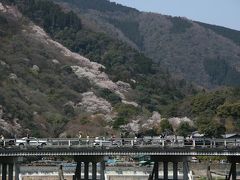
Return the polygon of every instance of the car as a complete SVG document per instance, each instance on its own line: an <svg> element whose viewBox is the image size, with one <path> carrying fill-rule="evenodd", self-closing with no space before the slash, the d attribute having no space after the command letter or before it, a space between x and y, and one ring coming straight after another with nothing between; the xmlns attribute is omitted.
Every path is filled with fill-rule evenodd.
<svg viewBox="0 0 240 180"><path fill-rule="evenodd" d="M35 147L42 148L48 144L47 140L35 138L35 137L24 137L20 139L16 139L15 145L21 147L19 148L23 148L27 146L31 146Z"/></svg>
<svg viewBox="0 0 240 180"><path fill-rule="evenodd" d="M96 146L111 146L112 144L112 142L107 140L94 140L93 145Z"/></svg>
<svg viewBox="0 0 240 180"><path fill-rule="evenodd" d="M3 139L5 140L0 140L0 147L10 147L15 145L15 140L13 139Z"/></svg>
<svg viewBox="0 0 240 180"><path fill-rule="evenodd" d="M121 144L121 142L120 141L112 140L105 140L104 138L100 138L96 137L93 143L94 146L106 147L117 146L119 147Z"/></svg>

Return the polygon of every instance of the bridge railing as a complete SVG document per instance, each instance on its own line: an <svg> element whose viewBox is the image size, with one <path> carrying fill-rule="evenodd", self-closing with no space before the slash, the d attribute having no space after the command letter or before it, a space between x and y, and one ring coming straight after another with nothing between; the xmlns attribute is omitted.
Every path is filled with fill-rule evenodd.
<svg viewBox="0 0 240 180"><path fill-rule="evenodd" d="M240 139L226 139L204 138L181 139L154 138L149 139L139 138L118 138L110 139L112 138L107 139L85 138L39 138L38 146L42 142L46 142L45 146L54 148L65 147L134 147L157 147L180 148L215 148L219 147L224 148L240 148ZM15 142L19 139L4 139L4 143L0 139L0 147L7 146L16 146ZM35 145L30 143L30 146Z"/></svg>

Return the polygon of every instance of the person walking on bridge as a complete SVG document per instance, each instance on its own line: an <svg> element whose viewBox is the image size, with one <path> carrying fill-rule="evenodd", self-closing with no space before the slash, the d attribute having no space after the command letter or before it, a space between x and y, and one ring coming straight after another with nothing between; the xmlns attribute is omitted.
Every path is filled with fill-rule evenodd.
<svg viewBox="0 0 240 180"><path fill-rule="evenodd" d="M60 164L58 173L59 177L59 180L66 180L64 179L63 170L63 166L61 165Z"/></svg>
<svg viewBox="0 0 240 180"><path fill-rule="evenodd" d="M82 137L82 133L83 132L79 131L78 136L79 141L79 145L81 145Z"/></svg>
<svg viewBox="0 0 240 180"><path fill-rule="evenodd" d="M1 135L1 143L2 147L5 147L5 139L3 135Z"/></svg>

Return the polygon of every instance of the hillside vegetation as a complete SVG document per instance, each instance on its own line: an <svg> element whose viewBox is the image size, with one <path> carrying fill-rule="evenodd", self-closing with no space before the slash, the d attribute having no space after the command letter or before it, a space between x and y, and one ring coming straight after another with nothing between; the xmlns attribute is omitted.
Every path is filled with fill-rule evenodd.
<svg viewBox="0 0 240 180"><path fill-rule="evenodd" d="M175 80L165 71L156 64L150 59L123 43L108 37L107 35L100 33L94 32L88 29L77 27L79 26L73 27L65 26L65 28L51 28L52 22L45 20L48 19L54 19L55 15L47 12L54 12L59 15L59 11L49 9L58 9L58 6L48 1L31 0L32 4L26 3L21 4L20 8L23 13L39 25L47 23L46 31L50 33L53 38L73 51L83 55L94 61L104 65L107 69L103 70L109 75L112 80L116 82L119 80L130 83L139 95L131 98L137 101L137 102L151 111L156 110L160 110L162 105L163 106L167 105L175 100L182 99L185 95L190 94L194 91L194 88L187 84L184 80L180 81ZM45 13L48 17L38 16ZM41 6L37 3L43 4ZM48 8L40 8L42 7L46 7Z"/></svg>
<svg viewBox="0 0 240 180"><path fill-rule="evenodd" d="M221 86L238 86L240 85L238 80L240 76L239 69L240 63L240 49L239 44L240 32L225 28L192 21L185 18L178 17L164 16L159 14L140 12L131 8L127 10L118 4L112 3L106 0L101 0L96 3L86 0L76 1L78 0L53 0L63 5L64 9L72 9L82 17L86 18L84 25L92 28L93 31L97 31L104 32L109 35L125 42L137 49L156 62L158 66L166 68L172 76L179 77L207 89L211 89ZM99 4L106 4L112 9L106 8L103 10L98 10Z"/></svg>
<svg viewBox="0 0 240 180"><path fill-rule="evenodd" d="M224 127L219 125L221 124L224 125L228 133L229 132L240 132L240 105L239 107L240 99L240 94L239 88L235 88L231 89L227 89L219 91L209 92L202 92L195 96L186 98L185 100L173 105L171 109L168 112L170 116L187 116L194 120L200 132L205 132L214 133L214 132Z"/></svg>
<svg viewBox="0 0 240 180"><path fill-rule="evenodd" d="M82 130L85 135L106 135L110 133L122 131L122 126L134 121L144 121L148 123L147 119L161 118L155 111L159 112L164 118L189 116L194 122L195 126L191 128L188 124L180 123L180 129L174 129L175 133L182 134L196 129L210 136L218 136L226 131L231 132L240 130L239 119L239 101L240 97L238 88L224 88L217 91L210 91L200 90L189 82L193 82L199 86L210 88L218 86L238 86L240 82L238 69L239 47L226 36L219 35L214 32L186 19L145 13L104 0L89 1L85 0L79 0L63 1L71 4L61 4L62 1L58 0L58 4L47 0L4 0L4 5L8 4L12 13L0 12L0 108L4 107L0 114L0 123L6 123L14 129L12 131L1 125L0 131L9 135L30 133L36 136L76 136L77 131ZM145 129L145 131L157 134L168 129L173 130L168 121L164 120L152 129ZM78 58L78 53L95 62L91 62L83 57ZM49 36L45 35L38 26L42 27ZM61 44L69 49L77 54L64 49ZM118 39L113 35L119 34ZM75 8L70 7L75 4ZM119 91L120 86L123 91Z"/></svg>
<svg viewBox="0 0 240 180"><path fill-rule="evenodd" d="M19 131L9 133L23 134L29 132L33 135L40 136L56 136L60 135L64 132L69 132L71 136L80 129L84 129L85 133L95 133L105 134L108 130L103 127L112 126L117 130L122 125L126 124L133 118L140 116L147 118L154 111L162 111L168 107L171 103L184 98L186 96L195 92L194 86L189 85L183 80L179 81L172 78L169 73L158 67L153 61L124 43L109 37L105 34L91 31L82 26L81 19L72 12L65 12L57 5L49 1L32 0L24 1L19 0L17 1L5 1L5 3L10 5L15 4L11 7L19 16L14 18L12 14L2 13L0 17L1 29L1 37L0 55L1 59L0 72L1 75L0 104L3 108L3 114L1 118L8 123L16 125L15 119L21 128ZM39 30L33 30L34 25L30 21L30 20L43 28L51 37L64 45L73 51L77 52L105 66L101 70L108 74L110 78L115 82L120 80L131 84L132 89L125 93L127 100L134 101L140 105L137 107L130 105L121 103L122 97L110 90L99 87L87 78L82 77L78 77L71 67L81 64L59 51L58 47L53 46L41 38L37 38L40 34ZM110 110L113 106L113 115L104 113L99 110L90 112L83 108L79 108L78 105L85 103L90 91L96 95L101 103L105 103ZM94 131L94 127L103 126L102 128ZM71 129L74 123L76 124L73 131ZM111 121L106 123L107 116Z"/></svg>

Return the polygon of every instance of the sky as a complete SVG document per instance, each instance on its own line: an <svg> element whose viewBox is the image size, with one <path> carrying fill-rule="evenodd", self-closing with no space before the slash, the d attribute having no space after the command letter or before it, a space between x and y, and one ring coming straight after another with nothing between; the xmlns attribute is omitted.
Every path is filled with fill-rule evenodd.
<svg viewBox="0 0 240 180"><path fill-rule="evenodd" d="M233 29L240 30L240 0L110 0L120 4L135 8L141 11L150 12L154 12L166 15L179 16L186 17L189 19L226 27Z"/></svg>

